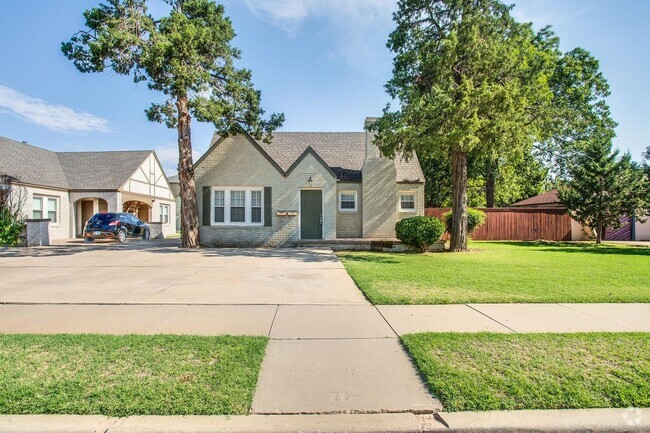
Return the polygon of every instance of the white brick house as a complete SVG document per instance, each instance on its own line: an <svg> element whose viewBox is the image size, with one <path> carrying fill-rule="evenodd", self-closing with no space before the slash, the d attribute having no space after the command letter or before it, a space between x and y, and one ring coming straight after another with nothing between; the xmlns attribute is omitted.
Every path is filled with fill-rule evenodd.
<svg viewBox="0 0 650 433"><path fill-rule="evenodd" d="M163 235L176 234L176 201L155 152L150 150L140 151L77 152L54 152L25 143L0 137L0 175L6 175L14 179L14 183L26 192L23 212L28 219L49 219L49 236L51 240L73 238L81 235L86 222L96 212L129 212L148 223L159 223Z"/></svg>
<svg viewBox="0 0 650 433"><path fill-rule="evenodd" d="M298 240L331 240L353 238L393 239L395 222L405 217L424 214L424 177L417 158L392 160L381 157L378 149L373 143L372 134L365 132L283 132L274 134L271 144L260 142L245 134L223 138L215 137L209 149L195 164L197 197L201 221L200 238L202 244L208 246L274 246L289 245Z"/></svg>

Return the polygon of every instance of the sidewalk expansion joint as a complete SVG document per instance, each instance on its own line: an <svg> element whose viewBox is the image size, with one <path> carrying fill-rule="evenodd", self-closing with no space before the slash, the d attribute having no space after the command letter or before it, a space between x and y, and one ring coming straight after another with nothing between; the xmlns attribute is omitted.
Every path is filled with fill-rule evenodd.
<svg viewBox="0 0 650 433"><path fill-rule="evenodd" d="M399 335L393 327L392 325L385 317L382 313L377 306L378 305L372 305L386 323L390 328L397 338L399 338Z"/></svg>
<svg viewBox="0 0 650 433"><path fill-rule="evenodd" d="M280 305L276 305L275 313L274 314L271 325L270 325L267 337L270 338L273 327L277 316Z"/></svg>
<svg viewBox="0 0 650 433"><path fill-rule="evenodd" d="M464 305L473 310L479 313L489 319L493 321L511 331L515 333L519 333L519 332L500 322L492 317L468 304L464 304Z"/></svg>

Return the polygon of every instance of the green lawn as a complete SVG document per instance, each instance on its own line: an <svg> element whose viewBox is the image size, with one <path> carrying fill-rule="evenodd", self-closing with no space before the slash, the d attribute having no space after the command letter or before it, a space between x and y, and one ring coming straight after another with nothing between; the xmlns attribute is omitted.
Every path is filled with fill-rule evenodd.
<svg viewBox="0 0 650 433"><path fill-rule="evenodd" d="M175 415L182 414L246 414L250 405L268 339L259 337L137 336L77 335L0 335L0 414L101 414L111 416L124 416L136 414Z"/></svg>
<svg viewBox="0 0 650 433"><path fill-rule="evenodd" d="M405 335L402 340L435 396L440 399L446 411L483 411L492 410L650 407L650 333L532 334L463 334L433 333Z"/></svg>
<svg viewBox="0 0 650 433"><path fill-rule="evenodd" d="M432 253L420 254L357 252L342 252L338 254L346 269L371 302L378 304L418 304L544 302L650 302L650 247L641 247L564 243L523 242L472 242L470 253Z"/></svg>

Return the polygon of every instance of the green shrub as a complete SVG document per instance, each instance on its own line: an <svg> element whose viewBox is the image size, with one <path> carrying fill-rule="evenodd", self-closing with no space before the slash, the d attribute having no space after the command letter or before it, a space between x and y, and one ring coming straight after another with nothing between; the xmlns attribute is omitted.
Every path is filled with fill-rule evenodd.
<svg viewBox="0 0 650 433"><path fill-rule="evenodd" d="M441 221L434 217L420 216L416 216L401 220L396 224L395 229L397 238L405 244L419 249L423 252L426 252L430 246L439 240L444 232L444 226Z"/></svg>
<svg viewBox="0 0 650 433"><path fill-rule="evenodd" d="M481 211L476 209L468 208L467 212L468 216L468 233L471 234L476 228L480 226L484 223L486 218L485 213ZM443 216L443 220L445 224L447 232L451 233L452 227L452 211L447 211Z"/></svg>
<svg viewBox="0 0 650 433"><path fill-rule="evenodd" d="M15 246L20 244L23 230L25 225L21 218L17 218L9 212L4 210L0 210L0 246Z"/></svg>

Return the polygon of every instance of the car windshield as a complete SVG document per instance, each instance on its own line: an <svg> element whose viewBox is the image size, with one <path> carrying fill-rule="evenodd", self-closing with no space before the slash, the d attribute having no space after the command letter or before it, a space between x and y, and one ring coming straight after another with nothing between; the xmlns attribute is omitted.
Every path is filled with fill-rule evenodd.
<svg viewBox="0 0 650 433"><path fill-rule="evenodd" d="M96 222L108 222L116 219L116 214L112 213L98 213L100 214L95 214L91 219L91 221Z"/></svg>

